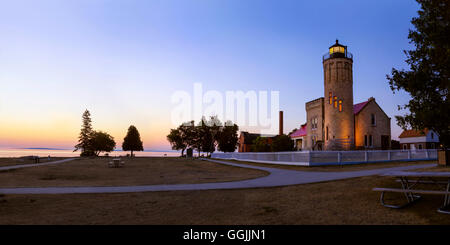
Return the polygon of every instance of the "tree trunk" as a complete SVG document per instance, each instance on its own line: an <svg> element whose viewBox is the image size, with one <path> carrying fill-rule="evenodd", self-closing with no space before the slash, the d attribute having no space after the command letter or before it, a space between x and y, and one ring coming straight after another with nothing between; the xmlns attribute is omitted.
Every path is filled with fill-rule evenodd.
<svg viewBox="0 0 450 245"><path fill-rule="evenodd" d="M181 156L182 157L184 157L184 150L186 149L182 149Z"/></svg>
<svg viewBox="0 0 450 245"><path fill-rule="evenodd" d="M131 150L131 157L133 157L133 150Z"/></svg>

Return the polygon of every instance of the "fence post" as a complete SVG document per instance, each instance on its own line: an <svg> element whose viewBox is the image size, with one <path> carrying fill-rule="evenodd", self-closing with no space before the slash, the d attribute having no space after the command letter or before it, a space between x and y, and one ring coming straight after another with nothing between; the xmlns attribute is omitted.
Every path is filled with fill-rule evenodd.
<svg viewBox="0 0 450 245"><path fill-rule="evenodd" d="M365 162L368 162L368 153L369 152L365 151Z"/></svg>
<svg viewBox="0 0 450 245"><path fill-rule="evenodd" d="M388 151L388 159L390 162L391 158L391 151Z"/></svg>
<svg viewBox="0 0 450 245"><path fill-rule="evenodd" d="M295 162L295 156L294 155L295 153L294 152L289 154L291 154L291 162Z"/></svg>
<svg viewBox="0 0 450 245"><path fill-rule="evenodd" d="M309 151L308 154L308 164L311 165L312 158L311 153L311 151Z"/></svg>
<svg viewBox="0 0 450 245"><path fill-rule="evenodd" d="M341 154L343 153L339 152L338 153L338 163L341 163L341 156L342 158Z"/></svg>
<svg viewBox="0 0 450 245"><path fill-rule="evenodd" d="M426 159L430 158L429 157L428 149L425 149L426 155Z"/></svg>
<svg viewBox="0 0 450 245"><path fill-rule="evenodd" d="M411 150L408 150L408 159L411 159Z"/></svg>

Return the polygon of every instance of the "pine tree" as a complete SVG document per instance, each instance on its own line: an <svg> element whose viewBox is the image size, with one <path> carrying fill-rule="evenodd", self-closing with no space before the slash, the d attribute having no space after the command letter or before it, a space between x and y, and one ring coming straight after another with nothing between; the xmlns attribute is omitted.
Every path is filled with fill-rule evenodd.
<svg viewBox="0 0 450 245"><path fill-rule="evenodd" d="M415 49L404 52L407 57L406 62L410 68L409 70L401 70L393 69L390 75L387 76L392 91L403 90L410 94L411 98L407 105L399 106L399 109L406 109L407 113L402 116L396 116L398 125L405 129L410 128L422 130L426 128L433 130L439 134L439 138L443 148L446 149L450 146L450 128L449 124L450 118L450 41L450 8L448 0L417 0L421 7L418 12L419 16L412 19L411 23L416 27L409 31L409 35L410 43L414 45Z"/></svg>
<svg viewBox="0 0 450 245"><path fill-rule="evenodd" d="M83 122L81 130L79 137L79 143L75 146L75 150L74 151L81 149L81 156L90 156L95 155L94 151L91 148L91 140L93 133L92 124L90 114L90 112L86 109L84 113L83 112L82 120Z"/></svg>
<svg viewBox="0 0 450 245"><path fill-rule="evenodd" d="M140 138L140 135L136 127L132 125L131 125L128 130L127 134L122 145L122 149L125 151L131 151L131 156L133 156L133 151L143 151L143 143Z"/></svg>

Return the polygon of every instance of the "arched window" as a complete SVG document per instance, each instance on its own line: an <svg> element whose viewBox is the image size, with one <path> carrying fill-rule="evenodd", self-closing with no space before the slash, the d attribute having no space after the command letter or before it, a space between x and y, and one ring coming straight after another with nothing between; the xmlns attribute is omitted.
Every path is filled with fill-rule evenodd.
<svg viewBox="0 0 450 245"><path fill-rule="evenodd" d="M329 92L329 103L331 106L332 102L332 92Z"/></svg>
<svg viewBox="0 0 450 245"><path fill-rule="evenodd" d="M343 108L342 101L343 100L339 100L339 110L341 113Z"/></svg>
<svg viewBox="0 0 450 245"><path fill-rule="evenodd" d="M337 96L334 96L334 107L337 108Z"/></svg>

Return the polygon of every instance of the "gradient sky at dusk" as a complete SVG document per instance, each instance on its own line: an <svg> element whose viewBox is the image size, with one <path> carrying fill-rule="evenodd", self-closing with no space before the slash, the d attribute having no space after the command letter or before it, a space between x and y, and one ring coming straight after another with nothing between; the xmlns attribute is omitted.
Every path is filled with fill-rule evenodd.
<svg viewBox="0 0 450 245"><path fill-rule="evenodd" d="M202 83L203 89L224 92L228 90L280 90L280 108L284 110L285 134L306 121L305 102L323 96L322 56L337 38L354 54L354 103L362 102L373 96L392 120L392 135L395 139L401 132L393 116L398 114L397 105L406 103L409 98L405 93L392 93L385 77L394 68L406 68L403 50L412 48L407 38L411 18L417 15L418 4L413 0L354 1L242 0L82 0L72 1L54 0L0 1L0 147L46 147L71 148L76 143L81 123L81 115L86 108L90 110L94 128L111 133L120 146L130 123L138 128L147 150L170 150L165 136L175 125L171 125L171 96L177 89L192 92L194 83Z"/></svg>

